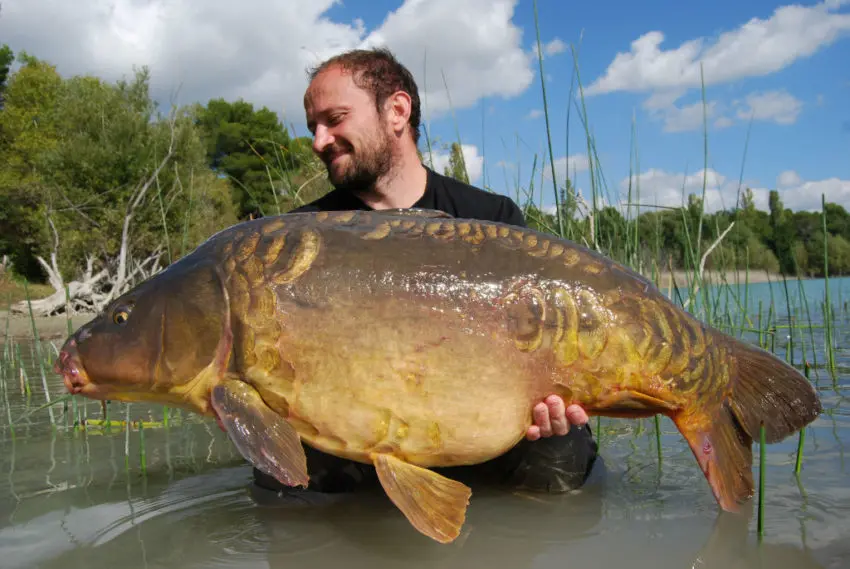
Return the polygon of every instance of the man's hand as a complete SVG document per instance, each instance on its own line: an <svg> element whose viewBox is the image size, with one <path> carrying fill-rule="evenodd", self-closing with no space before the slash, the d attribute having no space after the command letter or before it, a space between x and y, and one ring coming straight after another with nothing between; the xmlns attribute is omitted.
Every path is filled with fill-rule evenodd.
<svg viewBox="0 0 850 569"><path fill-rule="evenodd" d="M534 422L527 431L526 438L531 441L535 441L543 437L549 437L553 435L567 435L571 424L582 425L588 423L588 417L583 408L575 404L566 407L562 398L556 395L551 395L542 402L537 404L533 410L533 416Z"/></svg>

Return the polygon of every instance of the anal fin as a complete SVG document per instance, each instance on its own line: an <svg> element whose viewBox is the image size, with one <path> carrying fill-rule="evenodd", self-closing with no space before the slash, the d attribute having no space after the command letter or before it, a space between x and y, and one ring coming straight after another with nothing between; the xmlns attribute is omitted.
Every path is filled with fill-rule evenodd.
<svg viewBox="0 0 850 569"><path fill-rule="evenodd" d="M448 543L456 539L465 521L466 511L471 493L471 489L465 485L427 469L405 462L389 454L375 454L372 458L379 479L385 491L391 500L419 532L441 543Z"/></svg>
<svg viewBox="0 0 850 569"><path fill-rule="evenodd" d="M248 384L239 380L232 379L224 381L213 388L211 396L211 404L218 416L219 421L243 457L260 470L289 486L308 486L309 480L307 469L305 452L297 432L285 419L271 409L262 399L258 392Z"/></svg>
<svg viewBox="0 0 850 569"><path fill-rule="evenodd" d="M692 420L679 415L673 417L674 422L688 443L708 482L716 499L723 510L737 512L743 502L752 497L754 490L752 467L752 439L740 427L727 403L723 403L717 415L710 419L704 418L697 424L691 424Z"/></svg>

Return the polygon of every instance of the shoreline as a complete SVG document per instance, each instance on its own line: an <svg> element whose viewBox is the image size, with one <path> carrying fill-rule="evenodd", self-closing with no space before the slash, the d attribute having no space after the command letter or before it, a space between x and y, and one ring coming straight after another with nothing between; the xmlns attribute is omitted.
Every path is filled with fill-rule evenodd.
<svg viewBox="0 0 850 569"><path fill-rule="evenodd" d="M706 269L703 273L703 279L710 284L727 284L732 285L756 284L770 282L781 283L783 278L780 273L774 273L764 270L753 270L721 271ZM682 288L686 286L693 273L688 271L680 270L674 270L672 274L678 287ZM659 275L659 286L665 290L670 284L670 271L661 271ZM651 279L651 271L646 271L644 276ZM796 280L797 277L788 276L787 280ZM811 280L810 277L801 277L802 280Z"/></svg>
<svg viewBox="0 0 850 569"><path fill-rule="evenodd" d="M719 271L705 270L704 279L713 284L724 283L723 276L730 285L739 282L743 285L748 278L750 284L756 284L768 282L782 282L782 275L760 270L740 271ZM36 328L40 338L44 340L64 341L68 334L68 327L66 315L44 317L36 317ZM14 315L8 322L9 335L13 340L32 339L32 324L28 315ZM76 329L95 317L94 313L74 314L71 319L72 329ZM6 327L9 316L7 311L0 309L0 343L5 342ZM665 295L671 283L669 271L664 271L659 274L659 287ZM688 273L684 271L674 271L673 275L677 286L681 289L687 285ZM645 276L651 279L651 274Z"/></svg>

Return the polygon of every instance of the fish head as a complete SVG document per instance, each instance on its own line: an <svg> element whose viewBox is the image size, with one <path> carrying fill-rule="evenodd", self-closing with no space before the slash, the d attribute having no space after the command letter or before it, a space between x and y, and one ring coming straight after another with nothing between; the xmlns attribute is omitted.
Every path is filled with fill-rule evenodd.
<svg viewBox="0 0 850 569"><path fill-rule="evenodd" d="M101 313L67 338L54 364L54 371L61 375L68 392L97 400L144 401L180 406L202 413L207 413L211 380L222 373L231 347L227 297L219 271L210 263L182 263L178 262L112 301Z"/></svg>

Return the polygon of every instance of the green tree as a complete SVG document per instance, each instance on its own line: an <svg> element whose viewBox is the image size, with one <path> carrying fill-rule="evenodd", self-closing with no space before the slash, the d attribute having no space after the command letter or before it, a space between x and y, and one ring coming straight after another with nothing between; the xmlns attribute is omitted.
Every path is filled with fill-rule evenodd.
<svg viewBox="0 0 850 569"><path fill-rule="evenodd" d="M12 63L14 62L14 54L7 44L3 44L0 48L0 110L3 110L4 100L4 93L6 86Z"/></svg>
<svg viewBox="0 0 850 569"><path fill-rule="evenodd" d="M18 57L22 65L17 72L9 77L5 90L4 108L0 113L0 255L8 254L17 273L27 276L41 274L33 252L49 239L43 196L49 182L44 177L44 157L55 149L59 142L59 136L56 130L56 102L62 89L62 80L53 66L21 52Z"/></svg>
<svg viewBox="0 0 850 569"><path fill-rule="evenodd" d="M29 57L10 80L6 107L0 114L0 198L6 219L0 218L7 241L0 246L10 251L16 264L29 279L43 275L35 260L36 255L46 257L58 247L58 263L63 279L74 278L88 255L95 255L101 264L113 264L120 251L126 219L131 254L142 259L162 249L166 264L216 230L236 220L228 186L210 171L201 139L191 115L179 110L167 117L158 112L149 92L149 74L145 68L131 78L111 84L89 75L62 80L51 65Z"/></svg>
<svg viewBox="0 0 850 569"><path fill-rule="evenodd" d="M770 223L772 231L772 248L779 262L781 271L787 274L795 274L795 267L793 251L794 236L794 229L791 220L791 211L786 211L776 190L771 190L769 195Z"/></svg>
<svg viewBox="0 0 850 569"><path fill-rule="evenodd" d="M468 173L460 144L456 142L453 142L450 147L449 163L444 169L444 174L455 179L468 184L469 180Z"/></svg>
<svg viewBox="0 0 850 569"><path fill-rule="evenodd" d="M206 106L198 106L195 110L195 120L202 133L205 144L208 163L213 170L226 176L231 182L240 217L257 216L281 213L284 209L280 202L281 188L275 184L275 177L272 172L289 172L297 170L304 164L305 155L301 146L293 153L289 134L274 112L265 107L256 110L251 103L241 100L229 102L219 98L210 100Z"/></svg>

